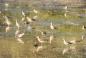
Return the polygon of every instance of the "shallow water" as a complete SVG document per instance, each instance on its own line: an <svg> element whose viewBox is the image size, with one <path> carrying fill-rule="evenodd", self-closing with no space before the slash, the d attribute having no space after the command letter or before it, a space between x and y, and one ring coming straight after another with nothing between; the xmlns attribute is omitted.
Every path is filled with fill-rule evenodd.
<svg viewBox="0 0 86 58"><path fill-rule="evenodd" d="M38 15L38 17L36 21L30 24L29 25L23 24L25 23L21 21L21 17L22 17L21 13L22 9L23 9L25 13L28 13L25 15L32 17L36 15L37 14L33 14L32 9L28 11L27 8L21 8L23 7L22 6L17 8L10 7L6 12L4 9L0 15L1 16L6 15L10 18L9 19L12 23L11 27L10 25L10 29L7 33L5 30L5 28L8 26L1 25L0 28L0 47L1 45L0 50L0 58L85 58L86 56L86 30L83 30L82 27L84 25L86 25L86 16L85 18L86 14L86 10L85 9L83 13L82 11L80 14L79 9L78 10L74 9L74 8L70 10L70 9L68 10L71 12L67 13L67 17L64 16L64 12L65 13L63 9L62 10L63 13L59 15L58 13L59 9L58 9L57 13L53 15L54 14L47 14L48 10L47 12L42 10L37 9L40 11L37 15ZM23 37L22 36L22 40L24 41L24 43L20 43L17 39L16 37L15 39L15 33L17 29L16 25L15 24L16 19L17 19L19 24L20 24L20 33L25 33ZM75 43L77 44L64 45L63 38L67 41L75 40L78 41L82 39L82 36L84 36L82 41ZM36 37L36 36L40 36L42 40L43 40L47 41L43 43L39 43ZM58 29L52 30L51 30L49 26L51 21L52 21L53 25ZM54 37L50 45L49 41L49 37L53 35ZM4 19L2 16L0 19L1 20L1 24L4 23ZM41 32L39 32L42 31L46 32L46 35L41 35ZM30 29L28 29L28 25L30 27ZM38 50L39 47L43 47L41 48ZM80 8L80 10L84 10L83 9ZM5 8L3 7L2 7L3 9ZM73 24L70 23L72 22ZM36 30L41 30L39 31ZM29 12L29 15L28 14Z"/></svg>

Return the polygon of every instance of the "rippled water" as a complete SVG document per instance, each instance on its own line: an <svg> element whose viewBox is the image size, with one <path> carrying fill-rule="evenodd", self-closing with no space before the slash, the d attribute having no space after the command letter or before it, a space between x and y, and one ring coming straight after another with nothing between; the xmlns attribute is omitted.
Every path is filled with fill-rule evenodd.
<svg viewBox="0 0 86 58"><path fill-rule="evenodd" d="M1 9L2 9L2 13L0 15L1 19L0 17L1 22L0 23L1 23L0 30L0 58L85 58L86 56L86 35L85 37L86 33L85 34L86 30L83 30L82 27L84 25L86 25L86 11L83 7L83 9L82 8L78 8L78 10L74 9L76 8L67 9L70 11L67 13L67 17L64 16L65 13L62 7L61 14L59 14L59 8L57 12L57 13L53 15L53 13L47 14L48 10L47 12L42 11L44 10L39 10L39 13L37 14L33 14L32 7L30 10L28 7L26 8L21 7L23 6L19 7L17 5L17 8L9 7L8 10L3 10L5 9L4 7L0 8ZM38 17L35 22L32 23L27 25L22 22L21 19L22 15L21 14L22 9L26 14L26 15L32 17L36 15L38 15ZM15 24L16 19L17 19L19 24L20 24L21 27L20 28L21 33L24 32L25 34L22 38L22 39L24 42L24 44L18 42L17 39L16 37L15 39L15 33L17 29L16 25ZM11 24L10 29L7 33L5 30L5 29L7 26L1 25L4 23L4 19L5 18L1 17L5 15L8 16L10 21L12 22L12 26ZM84 36L83 40L79 42L75 43L77 44L73 44L67 45L69 46L64 45L63 38L67 41L76 40L77 40L77 41L82 39L82 36ZM42 39L46 41L46 42L41 44L41 43L38 42L36 36L40 36ZM52 31L49 27L51 20L53 24L57 29L53 30ZM54 37L51 44L49 42L49 38L52 34ZM40 31L47 32L46 33L46 35L41 35L41 34ZM40 51L37 51L39 47L43 47L38 50ZM38 31L36 30L41 30L39 31ZM81 10L80 12L78 11ZM83 12L81 11L83 10Z"/></svg>

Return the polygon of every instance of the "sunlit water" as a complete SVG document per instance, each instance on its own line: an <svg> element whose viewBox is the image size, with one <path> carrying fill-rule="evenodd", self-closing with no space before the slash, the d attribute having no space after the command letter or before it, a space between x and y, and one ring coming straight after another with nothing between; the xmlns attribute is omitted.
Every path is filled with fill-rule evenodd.
<svg viewBox="0 0 86 58"><path fill-rule="evenodd" d="M86 30L82 30L82 26L85 25L86 25L86 13L85 15L86 9L84 13L79 13L78 10L75 10L74 12L74 8L69 12L67 17L64 16L64 14L61 14L62 17L58 18L59 17L54 18L56 17L53 18L53 15L49 15L51 16L47 18L41 17L47 14L40 15L38 12L38 18L32 23L27 25L22 22L21 19L22 15L21 14L22 9L23 9L25 13L29 12L31 13L26 16L31 16L31 17L36 15L37 14L32 14L32 9L30 9L19 7L17 5L17 8L13 7L15 8L10 7L7 11L3 6L1 9L3 10L3 11L1 15L0 13L0 16L5 15L9 16L11 18L8 20L12 21L12 26L11 24L10 29L7 33L5 30L5 28L8 26L2 26L1 24L0 29L0 58L85 58L86 56L86 35L85 37L86 33L85 34ZM16 25L15 24L16 19L18 19L18 23L20 24L20 29L21 33L24 32L25 34L22 38L22 39L24 42L24 44L18 42L17 39L16 37L15 39L15 33L17 29ZM63 38L67 41L76 40L81 40L82 38L83 35L84 37L85 38L81 41L75 44L67 45L69 46L64 45ZM42 44L37 41L36 36L40 36L40 37L47 42L43 43ZM51 20L53 24L57 29L53 30L51 30L50 27L49 28ZM52 34L54 37L50 45L49 40L49 38ZM48 33L45 35L40 35L42 34L38 31L36 30L44 31ZM68 18L69 14L71 14L74 16L72 17L76 16L77 18ZM44 47L38 51L37 50L40 46ZM3 23L4 23L4 19L2 18L0 18ZM70 22L74 23L76 25L72 25ZM78 8L82 10L84 9ZM63 9L62 11L65 13ZM4 10L2 9L4 9L6 10ZM28 27L29 25L29 29ZM41 11L40 12L41 14ZM7 13L4 13L5 12ZM31 14L33 15L30 15Z"/></svg>

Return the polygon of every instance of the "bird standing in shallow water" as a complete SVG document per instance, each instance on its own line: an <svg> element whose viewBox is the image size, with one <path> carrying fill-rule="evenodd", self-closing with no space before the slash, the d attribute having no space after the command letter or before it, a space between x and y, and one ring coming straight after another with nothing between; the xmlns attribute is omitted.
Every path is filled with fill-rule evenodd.
<svg viewBox="0 0 86 58"><path fill-rule="evenodd" d="M5 20L5 23L7 24L7 28L6 26L5 30L7 33L9 31L11 27L10 28L11 23L8 19L8 17L6 16L4 16Z"/></svg>
<svg viewBox="0 0 86 58"><path fill-rule="evenodd" d="M67 12L68 7L66 5L64 8L65 11L64 16L67 17L67 14L68 10Z"/></svg>
<svg viewBox="0 0 86 58"><path fill-rule="evenodd" d="M64 48L66 49L63 49L62 53L63 55L69 51L69 48Z"/></svg>
<svg viewBox="0 0 86 58"><path fill-rule="evenodd" d="M25 18L25 14L23 10L22 9L22 14Z"/></svg>
<svg viewBox="0 0 86 58"><path fill-rule="evenodd" d="M75 51L76 53L76 46L69 46L71 47L66 47L68 48L63 49L62 53L63 55L68 52L71 51Z"/></svg>
<svg viewBox="0 0 86 58"><path fill-rule="evenodd" d="M16 25L19 30L20 26L17 20L16 21Z"/></svg>
<svg viewBox="0 0 86 58"><path fill-rule="evenodd" d="M51 35L49 39L50 39L49 41L50 45L53 39L53 35Z"/></svg>
<svg viewBox="0 0 86 58"><path fill-rule="evenodd" d="M38 46L36 50L38 52L43 49L43 46Z"/></svg>
<svg viewBox="0 0 86 58"><path fill-rule="evenodd" d="M69 41L67 42L64 38L63 41L65 45L74 44L76 43L76 40Z"/></svg>
<svg viewBox="0 0 86 58"><path fill-rule="evenodd" d="M20 43L24 43L22 39L22 38L24 35L24 33L20 33L22 34L17 34L16 37L18 42Z"/></svg>
<svg viewBox="0 0 86 58"><path fill-rule="evenodd" d="M31 18L30 17L26 17L27 21L30 23L32 23L33 22Z"/></svg>
<svg viewBox="0 0 86 58"><path fill-rule="evenodd" d="M38 41L38 42L43 43L46 41L41 40L39 36L36 36L36 37Z"/></svg>
<svg viewBox="0 0 86 58"><path fill-rule="evenodd" d="M20 43L24 44L24 40L23 42L22 38L17 38L17 41Z"/></svg>
<svg viewBox="0 0 86 58"><path fill-rule="evenodd" d="M7 16L4 16L5 20L5 24L6 22L7 26L10 26L11 24L11 22L9 21Z"/></svg>
<svg viewBox="0 0 86 58"><path fill-rule="evenodd" d="M38 17L36 14L34 17L33 15L32 21L36 21L36 20Z"/></svg>
<svg viewBox="0 0 86 58"><path fill-rule="evenodd" d="M5 29L6 33L7 32L9 31L11 27L9 26L8 25Z"/></svg>
<svg viewBox="0 0 86 58"><path fill-rule="evenodd" d="M52 23L51 21L50 25L50 29L52 30L56 29L55 28Z"/></svg>
<svg viewBox="0 0 86 58"><path fill-rule="evenodd" d="M19 43L24 43L22 39L22 38L24 35L24 33L20 33L20 32L19 28L17 31L16 29L15 36L15 37Z"/></svg>
<svg viewBox="0 0 86 58"><path fill-rule="evenodd" d="M85 30L86 28L83 24L82 29L83 30Z"/></svg>
<svg viewBox="0 0 86 58"><path fill-rule="evenodd" d="M36 14L39 12L35 9L33 9L33 12Z"/></svg>

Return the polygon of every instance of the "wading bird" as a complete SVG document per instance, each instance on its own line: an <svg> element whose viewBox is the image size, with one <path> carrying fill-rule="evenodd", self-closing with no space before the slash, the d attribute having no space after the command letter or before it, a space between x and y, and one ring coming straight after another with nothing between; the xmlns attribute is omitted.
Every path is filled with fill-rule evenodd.
<svg viewBox="0 0 86 58"><path fill-rule="evenodd" d="M8 17L6 16L4 16L5 20L5 22L7 25L5 29L6 33L7 32L9 31L11 27L10 28L11 23L8 19Z"/></svg>
<svg viewBox="0 0 86 58"><path fill-rule="evenodd" d="M25 17L21 17L23 18L20 20L24 21L25 19Z"/></svg>
<svg viewBox="0 0 86 58"><path fill-rule="evenodd" d="M69 8L66 6L63 8L66 10Z"/></svg>
<svg viewBox="0 0 86 58"><path fill-rule="evenodd" d="M22 9L22 14L25 18L25 13Z"/></svg>
<svg viewBox="0 0 86 58"><path fill-rule="evenodd" d="M67 12L68 7L66 5L64 8L65 11L64 16L67 17L67 14L68 10Z"/></svg>
<svg viewBox="0 0 86 58"><path fill-rule="evenodd" d="M36 50L38 52L43 49L43 46L38 46Z"/></svg>
<svg viewBox="0 0 86 58"><path fill-rule="evenodd" d="M82 35L81 37L82 41L84 39L84 35Z"/></svg>
<svg viewBox="0 0 86 58"><path fill-rule="evenodd" d="M64 16L67 17L67 13L64 13Z"/></svg>
<svg viewBox="0 0 86 58"><path fill-rule="evenodd" d="M11 27L9 26L8 25L5 29L6 33L7 32L9 31Z"/></svg>
<svg viewBox="0 0 86 58"><path fill-rule="evenodd" d="M48 33L46 31L36 30L36 31L40 32L42 36L46 35Z"/></svg>
<svg viewBox="0 0 86 58"><path fill-rule="evenodd" d="M43 43L46 41L41 40L39 36L36 36L36 37L38 41L38 42Z"/></svg>
<svg viewBox="0 0 86 58"><path fill-rule="evenodd" d="M49 39L50 39L49 41L50 45L54 37L53 36L52 34Z"/></svg>
<svg viewBox="0 0 86 58"><path fill-rule="evenodd" d="M18 28L15 33L15 38L19 33L20 32Z"/></svg>
<svg viewBox="0 0 86 58"><path fill-rule="evenodd" d="M36 21L36 20L38 16L36 15L37 16L33 16L32 21Z"/></svg>
<svg viewBox="0 0 86 58"><path fill-rule="evenodd" d="M56 29L55 28L52 23L51 21L50 25L50 29L52 30Z"/></svg>
<svg viewBox="0 0 86 58"><path fill-rule="evenodd" d="M4 16L5 20L5 24L6 22L7 26L10 26L11 24L11 22L9 21L7 16Z"/></svg>
<svg viewBox="0 0 86 58"><path fill-rule="evenodd" d="M17 38L17 41L20 43L24 44L24 40L23 42L22 38Z"/></svg>
<svg viewBox="0 0 86 58"><path fill-rule="evenodd" d="M66 49L63 49L62 53L63 55L69 51L69 48L64 48Z"/></svg>
<svg viewBox="0 0 86 58"><path fill-rule="evenodd" d="M39 12L35 9L33 9L33 12L36 14Z"/></svg>
<svg viewBox="0 0 86 58"><path fill-rule="evenodd" d="M33 22L31 18L30 17L26 17L26 18L29 23Z"/></svg>
<svg viewBox="0 0 86 58"><path fill-rule="evenodd" d="M20 33L20 32L19 28L15 33L15 37L19 43L24 43L22 39L22 38L24 35L24 33Z"/></svg>
<svg viewBox="0 0 86 58"><path fill-rule="evenodd" d="M7 3L5 3L5 7L8 7L10 5Z"/></svg>
<svg viewBox="0 0 86 58"><path fill-rule="evenodd" d="M68 52L71 51L76 51L76 47L74 46L70 46L68 47L64 49L63 49L62 53L63 55Z"/></svg>
<svg viewBox="0 0 86 58"><path fill-rule="evenodd" d="M22 39L22 38L24 34L25 33L23 33L15 35L17 39L18 42L20 43L24 43Z"/></svg>
<svg viewBox="0 0 86 58"><path fill-rule="evenodd" d="M83 30L85 30L86 28L83 24L82 29Z"/></svg>
<svg viewBox="0 0 86 58"><path fill-rule="evenodd" d="M64 38L63 41L65 45L74 44L76 43L76 40L69 41L67 42Z"/></svg>
<svg viewBox="0 0 86 58"><path fill-rule="evenodd" d="M19 30L20 26L17 20L16 21L16 25Z"/></svg>
<svg viewBox="0 0 86 58"><path fill-rule="evenodd" d="M19 34L17 35L19 39L20 38L24 36L24 33Z"/></svg>

